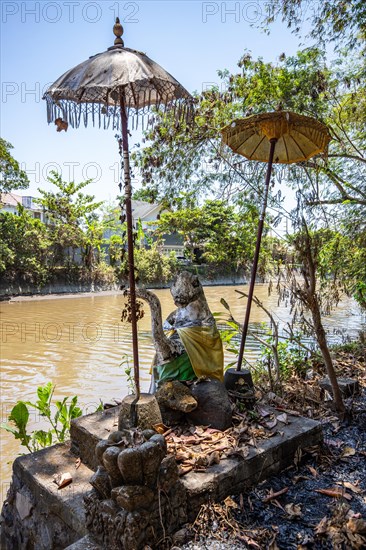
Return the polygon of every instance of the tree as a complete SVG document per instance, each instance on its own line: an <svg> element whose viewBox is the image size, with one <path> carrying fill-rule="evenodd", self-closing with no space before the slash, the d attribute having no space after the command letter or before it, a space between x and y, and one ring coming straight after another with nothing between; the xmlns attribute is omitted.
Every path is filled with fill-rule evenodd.
<svg viewBox="0 0 366 550"><path fill-rule="evenodd" d="M29 185L29 180L25 171L21 170L19 164L12 156L10 151L14 147L2 138L0 138L0 200L1 198L1 193L8 193L14 190L27 188Z"/></svg>
<svg viewBox="0 0 366 550"><path fill-rule="evenodd" d="M250 204L244 205L239 209L220 200L206 200L202 206L181 208L177 210L163 213L158 221L156 234L161 237L166 233L179 233L183 238L188 257L194 258L196 249L200 251L201 258L204 262L218 267L223 265L227 270L248 267L252 261L258 217L257 209ZM261 258L262 276L265 272L266 248L265 245Z"/></svg>
<svg viewBox="0 0 366 550"><path fill-rule="evenodd" d="M281 56L278 64L266 63L261 59L255 60L246 52L238 62L238 72L231 74L227 71L219 72L224 92L215 87L196 96L195 120L192 126L185 124L178 126L174 120L165 115L161 116L157 125L145 137L149 141L147 147L135 154L135 162L140 168L145 188L164 196L173 204L182 189L188 190L198 200L209 193L213 196L239 205L250 202L256 205L260 202L264 179L264 164L247 161L220 144L220 128L238 117L281 108L312 116L327 124L332 136L328 154L315 157L306 162L287 167L275 166L273 180L286 181L301 197L303 207L312 219L323 225L332 224L350 236L358 246L359 267L348 275L354 281L355 274L364 277L361 261L364 257L362 250L366 241L364 214L366 202L366 135L364 130L366 121L366 68L360 55L355 51L351 59L342 53L331 65L327 64L324 52L317 48L308 48L291 57ZM292 215L283 208L283 194L271 195L270 205L279 215L291 217L298 226L297 211ZM360 278L355 288L358 298L366 286L365 279Z"/></svg>
<svg viewBox="0 0 366 550"><path fill-rule="evenodd" d="M32 218L21 205L19 208L19 215L7 212L0 212L0 275L10 281L32 283L37 285L46 283L49 278L49 249L50 243L46 226L40 220Z"/></svg>
<svg viewBox="0 0 366 550"><path fill-rule="evenodd" d="M341 265L342 259L330 265L325 261L329 256L327 249L330 243L336 236L328 230L309 231L304 219L301 230L289 238L294 251L294 256L292 264L287 264L284 270L280 272L279 287L280 297L284 300L289 298L292 306L294 324L300 321L310 335L314 334L323 358L326 369L332 388L333 396L336 408L339 413L344 413L345 409L327 342L326 334L322 320L322 315L329 312L332 307L336 306L341 296L342 282L337 271L337 265ZM311 312L311 321L305 316L306 312Z"/></svg>
<svg viewBox="0 0 366 550"><path fill-rule="evenodd" d="M92 222L94 213L102 204L102 202L95 202L93 195L82 194L81 190L91 182L87 181L79 183L62 181L61 175L53 172L49 180L59 191L47 191L41 188L38 190L42 197L36 201L44 207L48 220L50 236L54 252L53 265L61 265L74 263L76 250L79 248L89 247L91 242L90 237L91 233L89 230L89 237L85 234L84 229ZM90 259L90 254L83 257Z"/></svg>
<svg viewBox="0 0 366 550"><path fill-rule="evenodd" d="M297 34L301 33L303 24L305 20L310 21L311 25L310 37L317 42L332 42L339 46L343 43L348 49L352 49L358 46L365 47L366 33L365 21L366 19L366 6L364 0L323 0L320 2L314 2L307 0L274 0L266 3L266 7L267 13L264 22L267 26L278 18L282 16L282 21L286 21L288 26Z"/></svg>

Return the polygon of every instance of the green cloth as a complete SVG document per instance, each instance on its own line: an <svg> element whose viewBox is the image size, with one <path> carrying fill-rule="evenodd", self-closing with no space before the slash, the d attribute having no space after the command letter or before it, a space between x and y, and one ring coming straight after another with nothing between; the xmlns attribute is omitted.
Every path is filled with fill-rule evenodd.
<svg viewBox="0 0 366 550"><path fill-rule="evenodd" d="M222 342L219 334L215 326L209 327L196 326L192 327L181 327L177 329L180 338L186 350L183 354L177 357L171 361L154 367L157 376L158 384L170 380L180 380L184 381L193 380L202 376L213 378L223 381L223 359L224 359ZM168 335L172 334L175 331L170 331Z"/></svg>
<svg viewBox="0 0 366 550"><path fill-rule="evenodd" d="M180 380L184 381L193 380L197 378L193 370L189 357L187 353L182 354L171 361L155 367L158 377L158 383L164 382L170 380Z"/></svg>

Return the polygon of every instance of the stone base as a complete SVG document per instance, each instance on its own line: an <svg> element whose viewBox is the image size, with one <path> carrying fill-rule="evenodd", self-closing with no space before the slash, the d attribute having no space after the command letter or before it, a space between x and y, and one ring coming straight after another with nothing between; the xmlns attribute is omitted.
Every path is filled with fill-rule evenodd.
<svg viewBox="0 0 366 550"><path fill-rule="evenodd" d="M2 550L8 550L32 548L39 550L63 549L87 534L83 497L86 492L90 490L89 480L93 472L82 463L77 470L75 466L76 456L71 453L68 444L59 444L37 452L19 457L14 461L12 482L2 510ZM62 489L58 489L57 485L53 482L53 475L69 472L73 479L71 484Z"/></svg>
<svg viewBox="0 0 366 550"><path fill-rule="evenodd" d="M162 423L161 413L156 399L154 395L142 393L138 401L135 404L135 395L129 395L124 398L122 402L119 414L118 427L119 430L127 429L137 427L141 428L143 430L148 429L152 429L154 425Z"/></svg>
<svg viewBox="0 0 366 550"><path fill-rule="evenodd" d="M218 464L212 466L204 472L190 472L181 478L187 493L187 500L189 504L188 518L190 522L194 520L202 504L206 503L210 499L214 501L221 501L229 495L237 494L280 472L287 467L294 463L294 458L299 449L309 447L320 443L323 438L322 428L320 423L310 419L302 417L288 416L288 425L280 424L281 434L277 434L270 438L258 441L258 448L251 447L246 458L236 458L223 460ZM281 412L276 412L277 417Z"/></svg>
<svg viewBox="0 0 366 550"><path fill-rule="evenodd" d="M98 442L104 439L107 439L110 433L118 429L118 417L122 406L119 405L106 410L79 417L71 421L70 433L71 441L71 451L82 458L84 464L88 465L91 469L95 471L99 465L95 455L95 449Z"/></svg>
<svg viewBox="0 0 366 550"><path fill-rule="evenodd" d="M344 397L350 397L359 393L360 391L358 380L353 379L349 378L337 378L339 388L341 392ZM329 378L325 378L319 381L320 387L328 391L332 396L332 387Z"/></svg>
<svg viewBox="0 0 366 550"><path fill-rule="evenodd" d="M127 542L135 533L149 532L148 513L142 509L130 512L120 508L116 510L114 501L101 499L91 487L89 481L93 473L84 463L88 460L91 464L96 444L117 429L117 420L120 407L73 420L72 433L73 437L72 448L80 450L83 463L75 470L76 456L71 453L69 444L58 445L16 459L13 466L13 479L9 494L2 511L3 549L7 550L33 548L40 550L54 550L71 546L72 550L96 550L100 548L129 548L115 538L114 529ZM190 472L176 481L170 496L175 505L171 507L162 490L155 495L157 512L162 509L166 533L178 529L184 522L193 520L203 503L207 503L208 499L219 501L230 495L241 492L279 472L292 464L299 448L304 448L318 444L322 439L321 424L310 419L288 415L288 425L278 423L279 433L267 439L258 440L258 448L251 447L247 458L225 459L203 472ZM69 471L73 478L72 484L59 491L53 481L53 475ZM98 532L103 525L110 530L109 539L110 545L105 546L102 532ZM87 525L93 523L93 537L87 537ZM152 519L161 525L159 516ZM84 509L84 496L86 501L87 518ZM138 548L143 548L142 538L141 543ZM148 539L143 544L150 544Z"/></svg>

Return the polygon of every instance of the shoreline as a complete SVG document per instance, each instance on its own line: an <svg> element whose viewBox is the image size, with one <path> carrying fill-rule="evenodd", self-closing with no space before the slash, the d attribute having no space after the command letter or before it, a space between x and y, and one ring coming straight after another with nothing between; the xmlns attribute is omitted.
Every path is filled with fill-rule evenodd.
<svg viewBox="0 0 366 550"><path fill-rule="evenodd" d="M116 284L116 288L100 289L72 290L72 287L59 292L28 292L16 294L0 294L0 302L13 302L34 301L50 299L74 298L78 297L107 296L124 293ZM247 285L249 281L243 280L218 280L210 281L206 279L201 279L201 283L203 287L220 286L240 286ZM160 285L154 284L144 286L141 288L146 288L150 290L160 290L169 289L172 283L172 282ZM255 285L267 284L259 280Z"/></svg>

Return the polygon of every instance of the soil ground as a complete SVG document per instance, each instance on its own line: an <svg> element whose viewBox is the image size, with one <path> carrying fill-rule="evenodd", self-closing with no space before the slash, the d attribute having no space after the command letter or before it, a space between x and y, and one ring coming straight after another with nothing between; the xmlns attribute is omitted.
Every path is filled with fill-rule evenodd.
<svg viewBox="0 0 366 550"><path fill-rule="evenodd" d="M331 549L337 550L360 549L366 548L366 356L365 346L360 346L355 350L338 352L335 358L335 365L339 375L358 379L360 386L360 394L345 400L348 412L347 418L341 421L332 410L332 401L328 393L320 389L318 382L322 374L322 364L315 362L309 380L294 377L284 385L281 396L262 391L259 407L270 400L280 406L314 418L322 422L324 434L324 444L311 448L295 458L294 464L280 474L264 482L247 492L231 497L220 503L210 503L203 506L195 522L177 533L172 542L173 547L188 550L204 549L229 550L252 548L274 550Z"/></svg>

